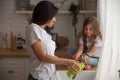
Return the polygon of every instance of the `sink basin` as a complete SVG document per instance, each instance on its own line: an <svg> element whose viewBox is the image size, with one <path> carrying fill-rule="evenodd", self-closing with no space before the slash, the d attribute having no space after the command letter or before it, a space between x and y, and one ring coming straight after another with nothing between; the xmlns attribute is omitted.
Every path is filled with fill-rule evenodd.
<svg viewBox="0 0 120 80"><path fill-rule="evenodd" d="M79 75L78 73L75 80L95 80L96 71L95 73L95 71L91 71L85 70L87 71L82 71ZM55 74L53 79L51 80L73 80L66 75L67 70L57 70Z"/></svg>

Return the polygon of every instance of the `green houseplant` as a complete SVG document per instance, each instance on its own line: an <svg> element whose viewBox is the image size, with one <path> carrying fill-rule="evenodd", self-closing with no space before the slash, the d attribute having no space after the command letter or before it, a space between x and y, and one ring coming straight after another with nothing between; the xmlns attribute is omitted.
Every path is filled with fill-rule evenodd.
<svg viewBox="0 0 120 80"><path fill-rule="evenodd" d="M77 25L79 21L79 16L80 12L79 14L80 7L72 2L69 8L70 16L72 16L72 25L74 28L74 32L75 40L75 44L77 41Z"/></svg>

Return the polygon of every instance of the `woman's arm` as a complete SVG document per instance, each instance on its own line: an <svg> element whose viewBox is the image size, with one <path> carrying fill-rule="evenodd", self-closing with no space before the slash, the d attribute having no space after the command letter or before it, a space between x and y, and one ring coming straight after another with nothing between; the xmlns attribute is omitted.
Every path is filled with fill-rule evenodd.
<svg viewBox="0 0 120 80"><path fill-rule="evenodd" d="M80 69L79 66L76 61L70 59L58 58L60 57L50 55L46 53L45 52L42 42L39 40L38 40L33 44L32 44L31 48L32 46L32 48L39 60L45 62L54 64L65 65L72 69L72 70L77 71Z"/></svg>

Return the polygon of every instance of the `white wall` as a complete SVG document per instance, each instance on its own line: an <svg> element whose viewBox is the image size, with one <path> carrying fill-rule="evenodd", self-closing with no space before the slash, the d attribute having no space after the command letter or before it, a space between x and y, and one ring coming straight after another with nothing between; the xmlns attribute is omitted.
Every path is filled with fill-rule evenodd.
<svg viewBox="0 0 120 80"><path fill-rule="evenodd" d="M25 33L25 29L28 24L27 20L26 20L28 16L27 14L17 13L15 12L16 8L16 6L15 1L17 0L0 0L0 32L4 32L8 33L8 35L9 37L10 31L12 31L16 34L21 33L24 35ZM71 48L76 46L73 45L75 45L74 36L71 18L68 13L58 13L56 17L57 21L55 25L55 27L53 31L53 32L57 32L58 34L59 35L64 36L68 38L70 42L69 41L69 46L67 47ZM83 21L84 17L85 16L81 15L80 16L79 20L80 19L78 26L78 31L80 31L80 29L82 26ZM10 38L8 37L8 43L10 43L10 39L9 41Z"/></svg>
<svg viewBox="0 0 120 80"><path fill-rule="evenodd" d="M69 39L69 46L67 47L71 48L75 46L75 42L74 39L75 41L74 34L74 29L72 25L72 20L71 16L68 15L70 14L58 14L57 17L57 21L55 25L54 32L60 33L58 34L66 37ZM83 20L82 22L83 17L82 16L80 17L81 19L77 27L78 27L78 30L77 30L79 33L81 26L82 28L82 24Z"/></svg>
<svg viewBox="0 0 120 80"><path fill-rule="evenodd" d="M4 32L8 33L8 38L7 36L8 41L8 45L10 42L9 38L10 40L9 35L11 30L12 31L16 34L20 33L24 34L25 32L25 27L27 24L26 17L27 16L23 14L19 14L15 13L15 8L16 10L15 5L16 7L15 2L15 0L0 0L0 32Z"/></svg>

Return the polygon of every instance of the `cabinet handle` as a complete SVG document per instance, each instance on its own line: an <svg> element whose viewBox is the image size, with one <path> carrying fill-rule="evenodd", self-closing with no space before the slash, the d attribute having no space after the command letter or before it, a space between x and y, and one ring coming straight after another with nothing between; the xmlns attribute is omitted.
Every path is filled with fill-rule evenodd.
<svg viewBox="0 0 120 80"><path fill-rule="evenodd" d="M10 74L15 72L13 70L9 70L8 73L10 73Z"/></svg>

